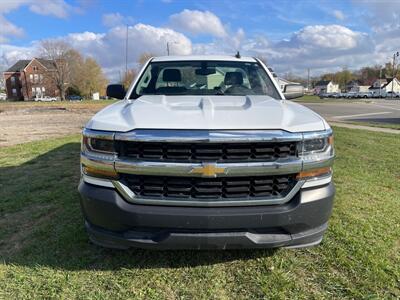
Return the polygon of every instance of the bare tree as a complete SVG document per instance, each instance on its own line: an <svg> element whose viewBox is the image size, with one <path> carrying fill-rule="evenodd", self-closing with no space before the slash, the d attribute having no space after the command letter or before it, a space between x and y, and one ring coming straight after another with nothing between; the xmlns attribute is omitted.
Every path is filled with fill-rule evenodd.
<svg viewBox="0 0 400 300"><path fill-rule="evenodd" d="M54 70L50 72L50 76L59 91L60 96L61 100L65 100L65 92L68 86L69 82L71 78L71 73L74 55L77 54L73 50L68 43L60 40L45 40L41 42L41 56L44 58L52 61L54 65Z"/></svg>
<svg viewBox="0 0 400 300"><path fill-rule="evenodd" d="M139 58L138 61L139 67L141 68L150 58L156 56L151 53L142 53Z"/></svg>
<svg viewBox="0 0 400 300"><path fill-rule="evenodd" d="M125 89L128 89L130 85L133 81L134 79L137 75L137 71L135 69L131 69L127 72L125 73L122 79L122 82L120 82L124 85Z"/></svg>

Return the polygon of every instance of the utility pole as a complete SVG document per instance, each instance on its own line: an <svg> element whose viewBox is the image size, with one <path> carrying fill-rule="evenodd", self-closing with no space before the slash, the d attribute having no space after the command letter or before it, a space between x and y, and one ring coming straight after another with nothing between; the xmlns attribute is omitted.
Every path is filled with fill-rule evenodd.
<svg viewBox="0 0 400 300"><path fill-rule="evenodd" d="M379 99L381 96L381 90L382 86L381 82L382 74L382 67L380 68L379 81Z"/></svg>
<svg viewBox="0 0 400 300"><path fill-rule="evenodd" d="M393 100L394 98L394 92L393 94L394 88L394 83L395 77L397 74L397 68L395 73L395 61L396 57L400 56L399 55L399 52L397 52L393 54L393 65L392 76L392 80L391 95Z"/></svg>
<svg viewBox="0 0 400 300"><path fill-rule="evenodd" d="M125 53L126 51L125 56L125 74L127 74L128 70L128 23L126 26L126 46Z"/></svg>
<svg viewBox="0 0 400 300"><path fill-rule="evenodd" d="M307 91L309 94L310 90L309 86L310 80L310 68L308 68L307 71Z"/></svg>
<svg viewBox="0 0 400 300"><path fill-rule="evenodd" d="M166 46L167 50L167 54L169 57L170 53L170 44L178 44L178 42L174 41L167 41Z"/></svg>

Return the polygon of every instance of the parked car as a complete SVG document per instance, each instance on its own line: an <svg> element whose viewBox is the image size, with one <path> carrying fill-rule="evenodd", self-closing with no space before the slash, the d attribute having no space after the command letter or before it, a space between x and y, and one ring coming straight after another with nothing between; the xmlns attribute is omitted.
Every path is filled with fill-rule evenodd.
<svg viewBox="0 0 400 300"><path fill-rule="evenodd" d="M357 94L356 92L355 98L373 98L373 93L371 92L358 92Z"/></svg>
<svg viewBox="0 0 400 300"><path fill-rule="evenodd" d="M331 94L329 93L320 93L319 96L321 99L325 98L329 98Z"/></svg>
<svg viewBox="0 0 400 300"><path fill-rule="evenodd" d="M381 98L381 96L382 90L381 93L378 89L378 91L374 90L372 93L372 98Z"/></svg>
<svg viewBox="0 0 400 300"><path fill-rule="evenodd" d="M68 97L67 95L67 100L72 101L82 101L82 97L78 95L69 95Z"/></svg>
<svg viewBox="0 0 400 300"><path fill-rule="evenodd" d="M350 99L356 98L357 96L357 92L347 92L345 96L345 98Z"/></svg>
<svg viewBox="0 0 400 300"><path fill-rule="evenodd" d="M36 97L35 96L34 101L43 102L52 102L57 101L57 98L55 97L45 96L41 96L43 97Z"/></svg>
<svg viewBox="0 0 400 300"><path fill-rule="evenodd" d="M386 93L385 98L400 98L400 93L389 91L387 92Z"/></svg>
<svg viewBox="0 0 400 300"><path fill-rule="evenodd" d="M86 125L83 131L81 158L81 177L79 188L86 229L92 242L101 246L126 249L132 247L167 249L216 249L284 247L306 247L319 244L327 227L335 193L331 168L334 157L332 129L323 118L304 106L294 102L285 100L301 96L304 89L299 85L286 85L283 93L265 65L258 58L230 56L170 56L151 58L138 76L139 80L126 91L121 84L107 86L107 94L110 98L123 99L101 110ZM204 88L191 87L193 83L204 82L204 78L213 75Z"/></svg>
<svg viewBox="0 0 400 300"><path fill-rule="evenodd" d="M344 98L345 94L345 93L340 92L338 93L333 93L335 94L331 97L338 99L339 98Z"/></svg>

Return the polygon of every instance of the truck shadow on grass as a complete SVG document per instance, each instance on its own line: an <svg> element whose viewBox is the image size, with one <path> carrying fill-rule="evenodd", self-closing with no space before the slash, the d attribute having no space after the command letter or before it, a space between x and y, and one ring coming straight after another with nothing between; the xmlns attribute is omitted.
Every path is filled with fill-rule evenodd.
<svg viewBox="0 0 400 300"><path fill-rule="evenodd" d="M85 232L77 188L79 180L79 157L80 145L76 143L67 143L16 167L0 167L0 256L5 263L34 267L41 265L59 269L75 270L86 269L112 270L122 268L159 268L168 267L175 268L187 266L210 265L228 261L249 259L274 255L275 250L202 251L156 251L137 249L132 249L125 251L106 249L91 244Z"/></svg>

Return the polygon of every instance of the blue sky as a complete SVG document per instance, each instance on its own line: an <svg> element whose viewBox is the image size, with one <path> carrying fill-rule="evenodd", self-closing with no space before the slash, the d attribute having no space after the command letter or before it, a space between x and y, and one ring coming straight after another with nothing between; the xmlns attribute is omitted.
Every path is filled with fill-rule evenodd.
<svg viewBox="0 0 400 300"><path fill-rule="evenodd" d="M400 47L400 1L355 0L351 1L230 1L120 0L0 0L0 67L8 66L17 59L37 55L40 41L44 39L64 39L84 54L96 58L102 66L109 77L113 77L123 64L124 32L128 23L130 35L130 64L133 68L138 56L144 52L150 52L159 55L165 55L167 41L173 41L172 51L176 54L209 53L207 54L234 53L238 48L243 54L262 56L277 70L282 73L289 72L302 75L309 66L316 73L344 68L357 68L364 65L382 64L387 61L393 51L398 51Z"/></svg>

